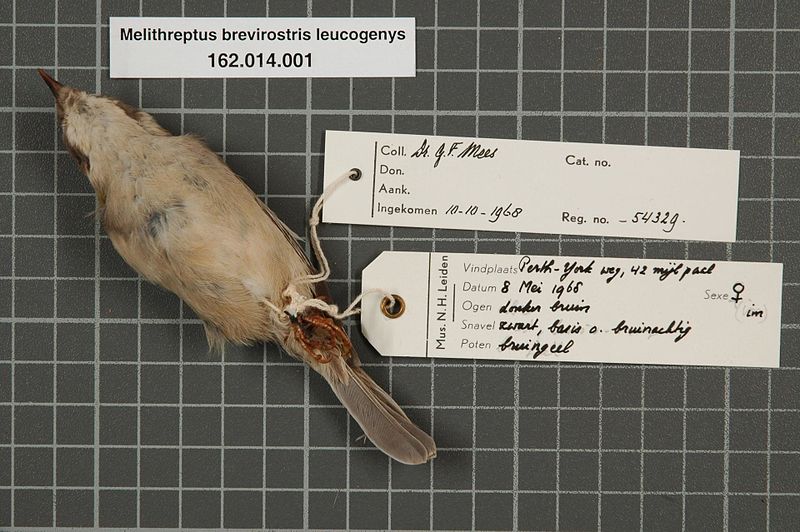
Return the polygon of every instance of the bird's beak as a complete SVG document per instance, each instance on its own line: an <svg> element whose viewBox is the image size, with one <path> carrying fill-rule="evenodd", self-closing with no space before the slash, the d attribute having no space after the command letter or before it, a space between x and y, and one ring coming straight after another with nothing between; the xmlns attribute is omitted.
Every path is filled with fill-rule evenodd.
<svg viewBox="0 0 800 532"><path fill-rule="evenodd" d="M59 92L63 85L52 77L43 69L38 69L39 74L48 86L56 99L58 100Z"/></svg>

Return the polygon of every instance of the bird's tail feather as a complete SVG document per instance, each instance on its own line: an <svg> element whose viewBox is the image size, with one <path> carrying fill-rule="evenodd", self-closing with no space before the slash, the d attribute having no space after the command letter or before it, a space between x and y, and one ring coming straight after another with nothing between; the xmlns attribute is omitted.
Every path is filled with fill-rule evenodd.
<svg viewBox="0 0 800 532"><path fill-rule="evenodd" d="M324 371L323 375L331 386L335 394L362 428L369 439L380 449L399 462L411 465L423 464L436 456L436 447L432 438L413 423L391 397L381 388L359 367L344 363L345 373Z"/></svg>

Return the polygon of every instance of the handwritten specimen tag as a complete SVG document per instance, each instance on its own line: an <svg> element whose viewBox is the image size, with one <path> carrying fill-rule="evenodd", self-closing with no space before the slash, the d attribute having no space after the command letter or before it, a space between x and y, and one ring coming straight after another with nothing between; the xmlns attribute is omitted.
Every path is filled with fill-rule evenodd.
<svg viewBox="0 0 800 532"><path fill-rule="evenodd" d="M380 289L402 297L405 309L398 317L388 317L400 307L381 308L384 297L373 292L365 295L362 304L362 332L382 355L422 357L653 364L778 367L781 319L782 264L714 261L528 256L410 252L384 252L363 271L363 290Z"/></svg>
<svg viewBox="0 0 800 532"><path fill-rule="evenodd" d="M674 239L732 241L736 239L739 151L488 139L395 134L327 131L325 149L325 186L353 166L361 169L365 178L343 187L326 202L323 218L326 222L376 225Z"/></svg>
<svg viewBox="0 0 800 532"><path fill-rule="evenodd" d="M414 77L416 69L415 40L415 18L356 18L304 18L150 17L110 17L109 28L110 76L114 78L147 77L153 78L292 77Z"/></svg>

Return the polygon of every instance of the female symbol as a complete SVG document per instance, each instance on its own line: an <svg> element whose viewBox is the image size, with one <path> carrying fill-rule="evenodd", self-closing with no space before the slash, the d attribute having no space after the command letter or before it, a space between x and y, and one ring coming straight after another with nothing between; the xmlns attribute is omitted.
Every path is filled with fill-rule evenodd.
<svg viewBox="0 0 800 532"><path fill-rule="evenodd" d="M737 303L742 299L740 295L744 290L745 289L744 285L740 282L738 282L734 284L732 288L735 294L735 296L731 298L732 300L733 301Z"/></svg>

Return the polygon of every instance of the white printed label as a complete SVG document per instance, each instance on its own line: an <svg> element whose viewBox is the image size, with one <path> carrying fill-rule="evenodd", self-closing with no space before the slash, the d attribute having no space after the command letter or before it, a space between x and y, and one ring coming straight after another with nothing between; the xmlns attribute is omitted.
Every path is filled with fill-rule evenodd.
<svg viewBox="0 0 800 532"><path fill-rule="evenodd" d="M766 367L779 367L781 312L782 264L711 261L494 255L449 253L384 252L363 271L362 290L379 289L401 296L406 310L397 318L388 318L380 309L381 296L370 292L363 298L361 324L364 335L382 355L448 358L469 358L544 361Z"/></svg>
<svg viewBox="0 0 800 532"><path fill-rule="evenodd" d="M739 152L722 150L568 143L353 132L327 131L325 149L325 185L354 166L361 169L366 179L344 185L326 201L323 217L326 222L376 225L672 239L730 241L736 240Z"/></svg>
<svg viewBox="0 0 800 532"><path fill-rule="evenodd" d="M413 77L415 73L415 18L211 18L111 17L109 25L110 78L148 77L152 78L297 77Z"/></svg>

